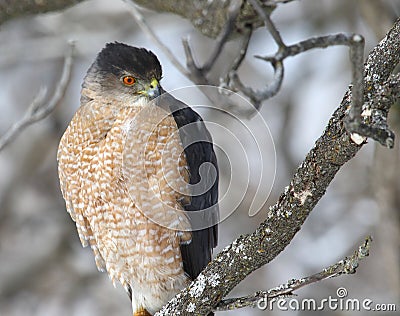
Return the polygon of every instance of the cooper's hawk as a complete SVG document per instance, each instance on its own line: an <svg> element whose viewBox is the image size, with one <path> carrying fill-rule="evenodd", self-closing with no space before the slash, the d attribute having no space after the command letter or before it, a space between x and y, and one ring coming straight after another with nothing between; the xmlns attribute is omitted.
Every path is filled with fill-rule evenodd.
<svg viewBox="0 0 400 316"><path fill-rule="evenodd" d="M146 49L133 47L120 43L110 43L100 52L88 71L82 86L81 105L61 139L57 157L61 188L67 209L76 225L82 245L91 245L98 269L107 272L114 283L119 280L131 298L134 315L153 314L198 275L211 259L212 250L217 244L218 198L218 171L216 158L210 136L200 116L188 106L164 92L159 83L162 73L160 64L156 56Z"/></svg>

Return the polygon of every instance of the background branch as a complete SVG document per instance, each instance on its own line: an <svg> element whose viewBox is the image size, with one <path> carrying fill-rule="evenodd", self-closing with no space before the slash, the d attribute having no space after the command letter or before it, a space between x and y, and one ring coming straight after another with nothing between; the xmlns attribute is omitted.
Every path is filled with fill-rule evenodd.
<svg viewBox="0 0 400 316"><path fill-rule="evenodd" d="M230 4L237 1L196 1L196 5L189 1L183 0L155 0L151 1L139 0L132 1L142 7L161 13L174 13L190 21L196 29L206 36L212 38L217 38L226 24L227 20L225 13ZM43 0L39 1L31 0L20 0L16 1L0 0L0 25L8 20L29 15L51 12L61 10L78 3L83 2L83 0ZM261 26L262 22L251 6L245 1L235 21L233 30L230 35L234 37L242 33L250 24L254 28ZM292 1L294 0L270 0L263 2L262 7L269 12L274 10L278 4Z"/></svg>
<svg viewBox="0 0 400 316"><path fill-rule="evenodd" d="M54 93L49 101L45 102L47 89L43 87L40 90L33 101L28 108L21 119L12 125L10 129L0 138L0 151L12 141L14 140L16 136L29 126L45 118L50 114L63 98L70 79L72 66L73 62L74 42L70 40L69 45L69 50L65 57L64 64L60 80L55 89Z"/></svg>
<svg viewBox="0 0 400 316"><path fill-rule="evenodd" d="M275 258L291 241L317 203L325 193L327 188L340 168L356 154L363 144L357 144L352 141L344 126L344 119L351 102L351 91L348 89L340 105L331 118L323 134L317 141L296 172L289 185L281 195L276 204L271 207L267 215L267 219L251 234L241 236L223 250L217 256L206 268L190 286L181 292L158 312L157 316L174 314L179 310L188 315L188 305L192 314L207 314L242 280L249 274ZM388 34L370 53L365 65L365 70L367 75L365 85L370 85L369 78L375 78L375 84L382 84L388 79L400 60L400 19L398 19ZM381 103L379 91L371 88L364 96L366 101L370 102L370 106L378 108ZM387 114L391 105L386 104L383 112Z"/></svg>
<svg viewBox="0 0 400 316"><path fill-rule="evenodd" d="M135 3L143 7L159 12L170 12L181 16L191 21L194 26L205 36L213 38L217 38L227 23L228 18L226 14L230 5L238 1L197 1L194 7L191 2L183 0L166 1L162 0L147 1L143 0L134 0ZM230 35L231 38L243 33L250 25L254 28L260 27L262 25L262 21L252 7L247 1L244 1L240 11L235 21L233 29ZM273 11L277 5L283 1L277 1L267 1L263 3L263 8L268 11ZM289 2L294 0L289 0Z"/></svg>
<svg viewBox="0 0 400 316"><path fill-rule="evenodd" d="M4 0L0 0L0 25L5 22L11 19L31 15L44 13L61 10L78 3L83 2L83 0L43 0L39 1L31 0L22 0L14 1Z"/></svg>
<svg viewBox="0 0 400 316"><path fill-rule="evenodd" d="M279 31L278 30L272 21L270 17L272 11L268 10L268 11L263 8L261 4L258 0L249 0L250 3L264 23L269 32L278 46L278 47L283 48L285 47L285 43L284 43Z"/></svg>
<svg viewBox="0 0 400 316"><path fill-rule="evenodd" d="M256 90L243 84L238 74L238 70L246 54L249 41L252 32L252 28L245 29L241 48L230 69L225 76L220 76L219 82L210 80L210 71L221 53L230 36L234 31L235 21L242 6L242 1L231 2L226 11L226 23L219 34L213 51L203 66L198 66L188 39L182 39L184 49L187 69L183 67L173 54L162 42L147 24L144 18L130 0L122 0L130 5L130 9L136 21L145 33L163 50L174 65L188 78L199 86L206 85L228 87L236 92L241 92L251 101L254 106L252 110L253 114L260 108L262 102L276 95L280 90L284 76L284 61L287 57L296 55L314 48L324 48L337 45L344 45L349 46L353 72L353 95L352 106L346 121L346 127L349 132L361 134L365 136L372 136L378 129L362 125L363 83L364 72L363 72L364 38L359 35L338 34L311 38L289 46L285 44L270 16L272 12L266 8L257 0L249 0L249 2L261 19L278 47L277 51L273 56L257 57L268 62L274 67L274 79L262 89ZM218 94L213 90L204 93L214 104L219 104L223 108L230 108L234 107L228 98L228 94L221 89ZM386 143L390 145L390 140L394 137L391 133L389 139ZM357 135L353 135L353 140L358 141Z"/></svg>
<svg viewBox="0 0 400 316"><path fill-rule="evenodd" d="M350 46L350 58L352 65L353 73L353 105L349 115L352 119L346 120L350 123L345 126L352 132L361 124L361 109L363 102L363 74L364 40L362 36L341 34L331 35L308 39L292 45L288 46L284 43L269 14L265 13L257 0L249 0L263 19L266 27L273 38L278 47L277 51L274 55L265 57L255 56L255 57L271 63L274 69L274 79L262 89L256 90L243 84L237 72L237 68L229 71L229 87L236 91L241 92L252 101L257 111L260 107L262 102L276 95L279 91L281 87L284 75L284 61L287 57L296 55L311 49L318 48L326 48L331 46L342 45Z"/></svg>

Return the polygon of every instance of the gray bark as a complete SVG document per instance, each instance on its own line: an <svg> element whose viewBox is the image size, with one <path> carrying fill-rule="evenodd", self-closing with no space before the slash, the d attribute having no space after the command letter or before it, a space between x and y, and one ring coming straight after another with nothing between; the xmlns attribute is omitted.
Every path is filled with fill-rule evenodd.
<svg viewBox="0 0 400 316"><path fill-rule="evenodd" d="M159 312L156 316L177 314L179 310L181 315L205 315L209 312L237 285L247 276L254 271L274 259L291 241L315 206L325 193L330 183L341 167L357 153L364 144L357 145L351 139L345 128L344 123L346 112L351 103L351 89L347 90L340 105L332 116L323 134L318 140L296 172L289 185L281 195L275 205L271 207L266 220L251 234L241 236L221 252L217 256L188 288L182 291ZM392 79L391 75L400 60L400 19L398 19L385 38L371 51L365 64L364 101L371 107L372 111L378 109L387 114L392 104L400 98L400 81L398 75ZM387 89L390 96L383 97L382 90ZM386 97L392 102L387 102Z"/></svg>

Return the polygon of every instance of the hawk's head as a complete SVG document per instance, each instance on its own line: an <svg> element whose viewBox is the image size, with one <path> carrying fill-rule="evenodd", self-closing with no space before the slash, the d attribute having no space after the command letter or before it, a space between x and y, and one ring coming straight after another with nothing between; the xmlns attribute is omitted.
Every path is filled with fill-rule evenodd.
<svg viewBox="0 0 400 316"><path fill-rule="evenodd" d="M83 86L88 88L103 96L107 96L134 102L142 98L149 100L158 97L162 91L159 82L161 80L162 72L161 66L157 58L152 52L142 48L133 47L122 43L114 42L116 43L108 43L104 49L98 54L96 59L89 69L84 81Z"/></svg>

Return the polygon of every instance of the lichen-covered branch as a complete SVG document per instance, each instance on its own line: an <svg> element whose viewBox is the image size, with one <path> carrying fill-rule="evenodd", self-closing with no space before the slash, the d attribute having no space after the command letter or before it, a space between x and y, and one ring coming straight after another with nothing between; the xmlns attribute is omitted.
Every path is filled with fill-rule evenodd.
<svg viewBox="0 0 400 316"><path fill-rule="evenodd" d="M199 0L195 1L179 0L155 0L151 1L141 0L131 0L136 4L145 8L161 13L171 13L179 15L188 20L205 36L213 38L217 38L226 24L227 20L226 12L230 4L237 1L217 1ZM0 25L8 20L25 16L62 10L85 0L19 0L15 1L5 0L0 0ZM255 28L262 25L262 21L253 9L251 5L245 1L242 6L238 15L234 22L233 30L228 36L234 37L241 33L250 25ZM292 1L294 0L269 0L263 2L263 8L268 11L272 11L278 4Z"/></svg>
<svg viewBox="0 0 400 316"><path fill-rule="evenodd" d="M70 41L69 44L69 50L65 57L63 69L60 80L56 87L51 99L47 102L45 101L47 89L43 87L38 93L33 101L30 105L21 119L13 124L10 128L0 139L0 151L19 135L24 129L38 121L42 120L50 114L62 99L64 95L70 79L71 72L73 61L74 42Z"/></svg>
<svg viewBox="0 0 400 316"><path fill-rule="evenodd" d="M345 121L347 128L351 134L352 139L356 142L365 142L367 137L369 137L379 142L380 144L389 148L393 148L395 135L388 127L387 118L388 111L393 103L400 98L400 74L391 75L387 81L380 85L376 95L370 100L357 110L358 113L362 111L359 116L355 116L352 118L349 114Z"/></svg>
<svg viewBox="0 0 400 316"><path fill-rule="evenodd" d="M195 1L179 0L155 0L151 1L141 0L132 0L137 4L143 7L159 12L170 12L181 16L186 19L190 20L196 29L200 31L205 36L213 38L217 38L227 23L228 19L226 13L230 5L238 0L228 1L217 1L199 0ZM263 22L253 8L247 1L243 1L240 11L235 21L230 37L234 37L240 34L251 25L254 28L261 26ZM279 0L271 0L263 2L263 8L268 11L273 11L278 3L285 2L294 1L292 0L283 1Z"/></svg>
<svg viewBox="0 0 400 316"><path fill-rule="evenodd" d="M364 143L356 144L345 129L344 119L351 104L351 88L346 93L340 105L331 118L322 136L318 139L313 147L297 170L290 183L274 205L270 208L265 221L251 234L241 236L219 253L215 258L189 287L182 291L158 312L156 316L176 314L179 310L181 315L205 315L209 312L238 284L247 276L254 271L272 260L289 244L315 206L325 193L330 183L341 167L355 155ZM369 55L364 68L366 74L364 100L372 111L378 111L387 116L390 106L381 100L381 88L389 79L400 60L400 19L398 19L386 37L373 49Z"/></svg>
<svg viewBox="0 0 400 316"><path fill-rule="evenodd" d="M82 0L22 0L0 0L0 25L5 22L11 19L31 15L61 10L78 3L84 1Z"/></svg>
<svg viewBox="0 0 400 316"><path fill-rule="evenodd" d="M267 291L259 291L252 295L238 298L230 298L220 302L215 309L215 311L223 311L236 309L246 307L257 307L260 303L265 306L270 300L293 295L293 292L303 287L326 279L339 276L345 274L351 274L355 273L360 261L369 255L369 251L372 237L368 236L362 245L360 245L353 255L349 256L313 275L299 279L292 279L287 282Z"/></svg>

